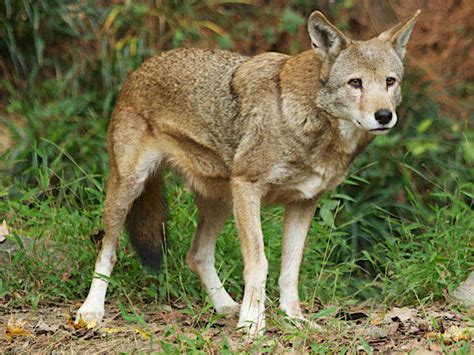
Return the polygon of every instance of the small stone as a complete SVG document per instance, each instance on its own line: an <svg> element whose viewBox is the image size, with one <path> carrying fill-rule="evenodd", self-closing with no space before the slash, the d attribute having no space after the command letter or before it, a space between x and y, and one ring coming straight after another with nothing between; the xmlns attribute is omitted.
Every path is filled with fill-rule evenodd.
<svg viewBox="0 0 474 355"><path fill-rule="evenodd" d="M472 272L467 279L459 285L459 286L451 295L451 297L455 302L467 307L474 307L474 272Z"/></svg>

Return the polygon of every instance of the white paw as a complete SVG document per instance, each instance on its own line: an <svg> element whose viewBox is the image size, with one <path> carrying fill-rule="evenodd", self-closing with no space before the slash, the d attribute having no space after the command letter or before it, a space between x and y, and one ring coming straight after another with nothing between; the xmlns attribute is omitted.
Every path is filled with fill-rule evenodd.
<svg viewBox="0 0 474 355"><path fill-rule="evenodd" d="M289 306L280 305L280 309L285 313L288 318L295 319L304 319L303 313L302 312L299 306L299 303L294 303L293 305Z"/></svg>
<svg viewBox="0 0 474 355"><path fill-rule="evenodd" d="M230 315L238 313L240 306L238 303L234 302L232 303L226 304L218 306L215 307L217 313L220 314L226 315Z"/></svg>
<svg viewBox="0 0 474 355"><path fill-rule="evenodd" d="M257 321L252 321L248 320L246 321L239 321L238 325L237 326L238 330L244 332L250 338L256 338L264 335L265 327L265 322L264 320L259 322Z"/></svg>
<svg viewBox="0 0 474 355"><path fill-rule="evenodd" d="M80 324L81 320L86 324L87 328L93 328L101 324L105 312L103 306L90 305L86 302L81 306L76 315L75 324Z"/></svg>
<svg viewBox="0 0 474 355"><path fill-rule="evenodd" d="M244 332L251 338L255 338L264 334L265 328L265 320L264 311L260 312L257 310L249 311L245 317L242 317L242 314L241 314L237 327L240 330Z"/></svg>
<svg viewBox="0 0 474 355"><path fill-rule="evenodd" d="M321 330L322 328L315 322L308 319L304 317L298 302L292 302L287 305L283 304L280 305L280 309L286 314L286 319L294 326L299 329L306 329L308 328L312 330Z"/></svg>

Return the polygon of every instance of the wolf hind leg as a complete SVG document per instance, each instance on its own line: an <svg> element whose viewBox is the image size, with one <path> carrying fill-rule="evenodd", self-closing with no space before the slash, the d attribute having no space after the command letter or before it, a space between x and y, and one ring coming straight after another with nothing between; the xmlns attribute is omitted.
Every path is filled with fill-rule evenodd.
<svg viewBox="0 0 474 355"><path fill-rule="evenodd" d="M107 197L106 195L104 218L106 229L105 236L102 242L102 246L96 261L92 282L87 298L78 311L76 317L76 323L80 322L81 318L88 326L94 326L100 324L104 315L104 308L105 298L110 276L116 261L116 251L119 241L119 237L127 216L134 201L142 194L146 180L155 170L159 162L160 157L158 153L152 154L146 151L142 152L137 151L128 153L135 154L136 160L123 159L117 160L111 159L111 170L109 176ZM124 161L123 162L121 171L126 172L120 176L119 171L120 160Z"/></svg>
<svg viewBox="0 0 474 355"><path fill-rule="evenodd" d="M186 258L189 267L200 277L202 284L206 291L217 313L224 314L230 314L238 312L239 308L239 304L235 302L227 292L219 278L215 268L215 247L217 238L225 223L230 213L230 206L224 202L217 200L213 200L196 195L196 199L199 212L199 220L194 239Z"/></svg>

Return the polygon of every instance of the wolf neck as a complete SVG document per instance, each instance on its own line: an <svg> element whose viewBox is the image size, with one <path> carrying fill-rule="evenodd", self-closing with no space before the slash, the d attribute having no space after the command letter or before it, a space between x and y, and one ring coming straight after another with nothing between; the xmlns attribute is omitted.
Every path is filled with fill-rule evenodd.
<svg viewBox="0 0 474 355"><path fill-rule="evenodd" d="M372 140L372 135L358 128L351 122L334 117L317 106L318 96L321 86L319 79L319 71L321 67L321 61L311 49L298 55L289 58L282 66L279 77L280 83L283 117L296 134L300 133L302 141L306 140L308 145L313 145L315 139L323 139L331 150L336 150L343 154L355 156ZM315 142L320 144L323 142Z"/></svg>

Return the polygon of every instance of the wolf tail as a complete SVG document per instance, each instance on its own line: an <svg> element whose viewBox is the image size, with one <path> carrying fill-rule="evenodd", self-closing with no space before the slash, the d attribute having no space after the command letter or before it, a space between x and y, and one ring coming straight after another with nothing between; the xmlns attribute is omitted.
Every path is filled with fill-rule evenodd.
<svg viewBox="0 0 474 355"><path fill-rule="evenodd" d="M141 260L142 264L154 272L159 271L166 243L165 236L166 206L164 195L164 188L160 174L157 172L148 177L145 183L144 188L141 194L133 203L125 221L125 228L127 231L133 247Z"/></svg>

